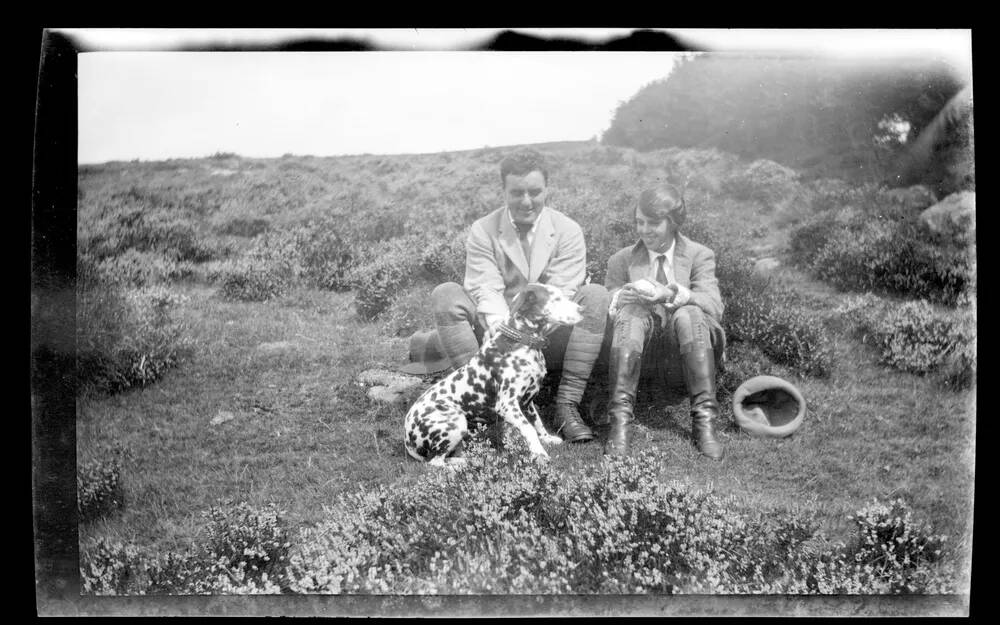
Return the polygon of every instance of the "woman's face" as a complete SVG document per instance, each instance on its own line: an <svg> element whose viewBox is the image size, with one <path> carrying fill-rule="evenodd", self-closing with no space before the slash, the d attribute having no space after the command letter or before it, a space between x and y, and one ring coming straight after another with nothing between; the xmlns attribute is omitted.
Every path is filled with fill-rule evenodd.
<svg viewBox="0 0 1000 625"><path fill-rule="evenodd" d="M676 231L670 219L660 219L649 216L637 210L635 218L637 234L649 250L656 252L665 252L673 242Z"/></svg>

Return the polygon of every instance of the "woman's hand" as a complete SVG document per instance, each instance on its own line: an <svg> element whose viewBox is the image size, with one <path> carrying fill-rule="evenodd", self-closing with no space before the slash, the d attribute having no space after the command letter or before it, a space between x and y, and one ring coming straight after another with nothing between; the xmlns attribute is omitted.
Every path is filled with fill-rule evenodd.
<svg viewBox="0 0 1000 625"><path fill-rule="evenodd" d="M676 285L664 285L647 280L641 280L624 285L618 297L618 301L621 306L632 304L651 306L658 304L669 304L676 296L678 290Z"/></svg>

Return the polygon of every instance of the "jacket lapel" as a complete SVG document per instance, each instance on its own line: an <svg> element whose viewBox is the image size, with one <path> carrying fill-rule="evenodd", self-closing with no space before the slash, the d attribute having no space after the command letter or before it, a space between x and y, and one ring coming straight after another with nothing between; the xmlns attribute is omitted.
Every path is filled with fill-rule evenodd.
<svg viewBox="0 0 1000 625"><path fill-rule="evenodd" d="M529 274L528 260L525 256L517 233L509 218L509 214L505 206L500 213L499 218L500 222L499 229L500 233L499 240L500 245L507 257L512 260L517 269L527 278Z"/></svg>
<svg viewBox="0 0 1000 625"><path fill-rule="evenodd" d="M678 233L675 238L674 261L674 278L678 284L686 288L690 288L690 275L692 263L687 243L687 239Z"/></svg>
<svg viewBox="0 0 1000 625"><path fill-rule="evenodd" d="M526 274L529 282L536 282L547 265L554 245L555 233L547 206L541 212L536 223L529 267L530 274Z"/></svg>
<svg viewBox="0 0 1000 625"><path fill-rule="evenodd" d="M643 242L641 240L633 246L629 262L628 273L630 282L634 282L640 279L648 277L650 271L649 258L647 250Z"/></svg>

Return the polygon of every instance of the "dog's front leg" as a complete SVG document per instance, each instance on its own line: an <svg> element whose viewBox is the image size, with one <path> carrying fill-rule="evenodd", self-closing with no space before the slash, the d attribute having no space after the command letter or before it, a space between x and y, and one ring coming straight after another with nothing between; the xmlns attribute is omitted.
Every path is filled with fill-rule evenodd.
<svg viewBox="0 0 1000 625"><path fill-rule="evenodd" d="M546 445L557 445L563 442L563 438L548 433L533 401L529 400L522 403L522 409L528 416L541 442Z"/></svg>
<svg viewBox="0 0 1000 625"><path fill-rule="evenodd" d="M522 411L517 399L518 395L512 387L500 389L499 397L496 406L496 410L506 422L518 430L527 443L533 459L544 463L550 459L540 441L539 434Z"/></svg>

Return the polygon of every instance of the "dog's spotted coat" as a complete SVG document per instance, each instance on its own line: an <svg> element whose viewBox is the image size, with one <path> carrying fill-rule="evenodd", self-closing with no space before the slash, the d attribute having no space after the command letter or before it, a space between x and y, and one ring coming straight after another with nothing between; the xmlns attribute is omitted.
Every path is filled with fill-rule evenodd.
<svg viewBox="0 0 1000 625"><path fill-rule="evenodd" d="M434 384L423 393L409 410L404 420L405 448L411 456L441 467L447 462L461 462L462 445L470 437L470 428L476 423L495 424L500 418L517 429L526 440L534 459L546 460L548 455L541 443L558 444L562 439L547 432L532 401L546 373L545 361L541 348L536 344L527 344L498 332L486 340L468 363ZM514 300L507 326L523 336L543 336L559 325L571 325L581 321L580 306L566 298L558 288L541 284L530 284Z"/></svg>

